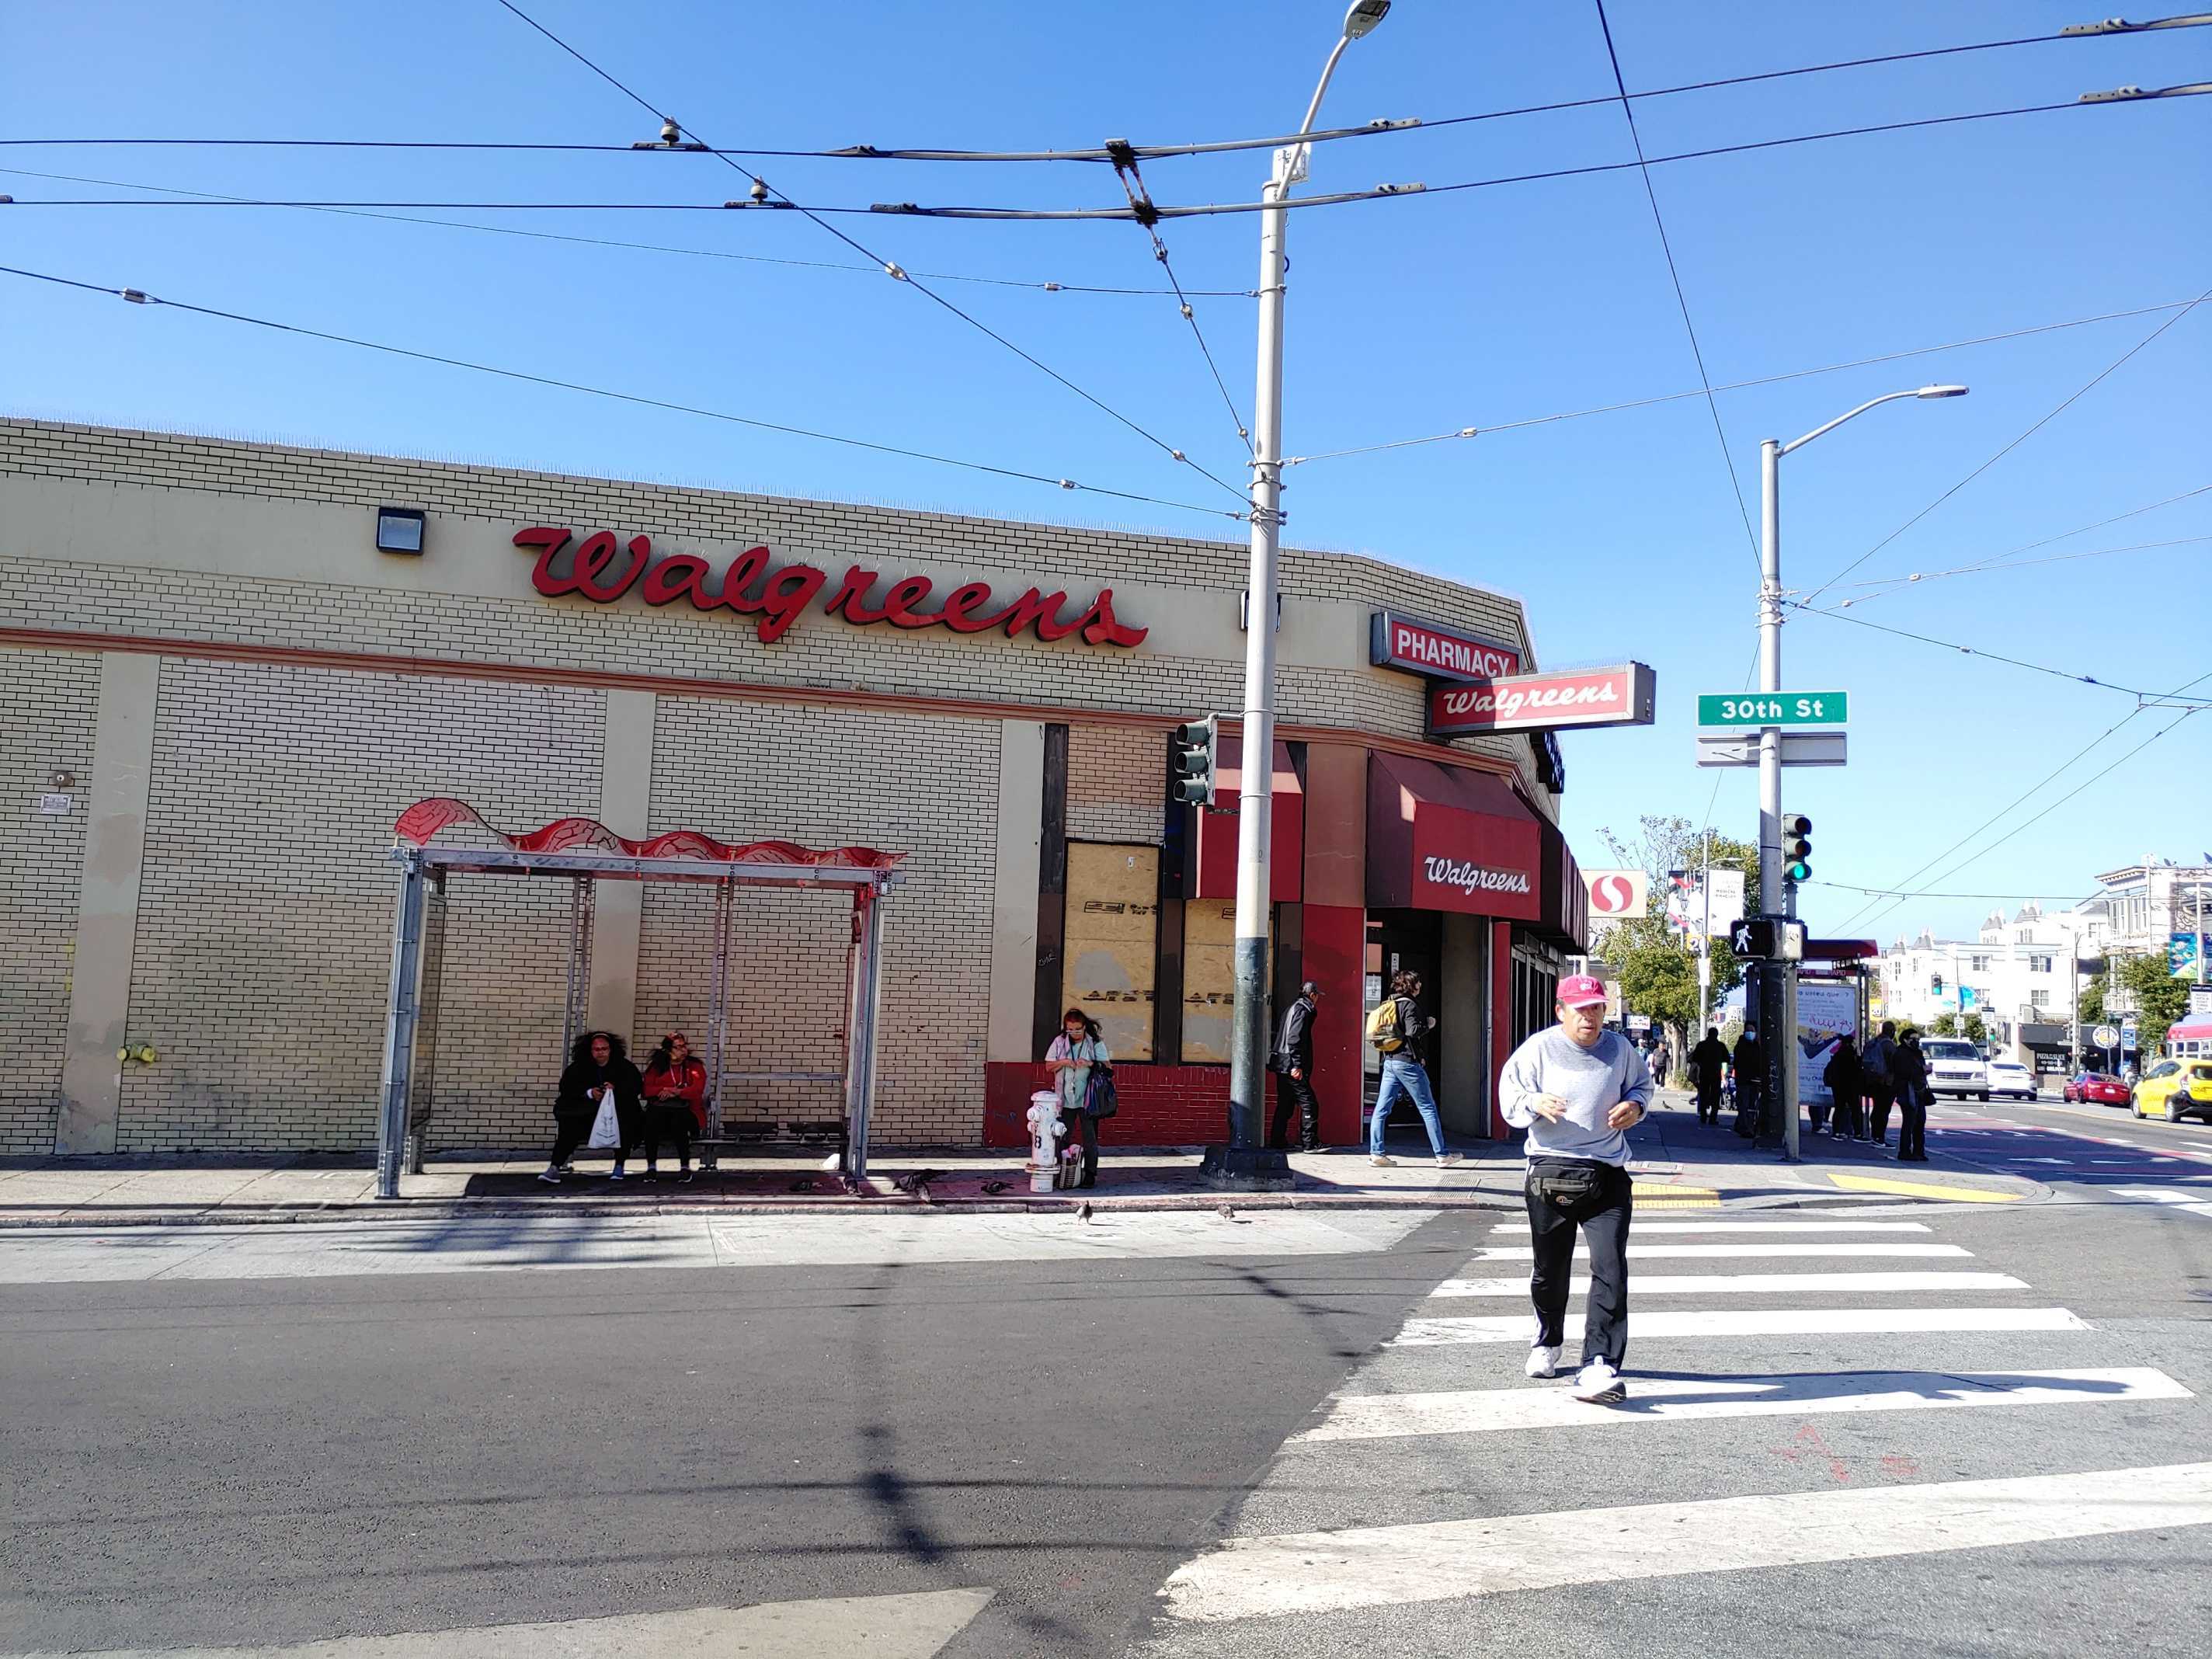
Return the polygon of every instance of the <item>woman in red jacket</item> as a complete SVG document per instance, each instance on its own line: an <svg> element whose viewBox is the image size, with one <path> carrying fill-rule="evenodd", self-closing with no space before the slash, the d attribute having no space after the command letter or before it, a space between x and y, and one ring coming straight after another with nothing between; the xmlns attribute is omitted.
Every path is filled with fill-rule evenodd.
<svg viewBox="0 0 2212 1659"><path fill-rule="evenodd" d="M679 1032L666 1034L651 1056L644 1074L642 1092L647 1111L645 1180L657 1180L657 1159L663 1138L673 1139L681 1163L680 1182L689 1182L693 1179L690 1160L692 1134L706 1128L706 1069L703 1063L691 1054L687 1038Z"/></svg>

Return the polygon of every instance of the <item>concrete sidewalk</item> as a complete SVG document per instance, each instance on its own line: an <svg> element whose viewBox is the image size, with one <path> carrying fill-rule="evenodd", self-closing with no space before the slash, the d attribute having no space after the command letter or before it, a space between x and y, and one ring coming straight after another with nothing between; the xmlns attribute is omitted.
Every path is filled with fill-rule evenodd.
<svg viewBox="0 0 2212 1659"><path fill-rule="evenodd" d="M539 1156L432 1158L422 1175L404 1176L398 1201L374 1198L373 1162L364 1156L309 1155L273 1158L42 1158L0 1161L0 1225L115 1226L362 1219L373 1216L550 1214L957 1212L1170 1210L1349 1208L1521 1208L1522 1160L1517 1143L1478 1142L1462 1146L1462 1165L1437 1169L1422 1146L1401 1131L1392 1139L1394 1167L1371 1166L1362 1146L1291 1155L1296 1183L1289 1193L1225 1195L1203 1184L1194 1149L1109 1151L1094 1191L1032 1194L1019 1156L1007 1151L878 1154L863 1190L851 1191L811 1155L733 1159L684 1185L668 1170L649 1183L635 1159L623 1182L608 1180L605 1162L585 1162L558 1188L538 1182ZM1686 1096L1670 1092L1632 1137L1638 1207L1663 1210L1803 1206L1874 1200L2007 1203L2048 1196L2041 1184L1936 1152L1929 1164L1901 1167L1866 1145L1807 1138L1804 1162L1787 1165L1723 1129L1698 1125ZM917 1195L894 1184L922 1170L937 1172Z"/></svg>

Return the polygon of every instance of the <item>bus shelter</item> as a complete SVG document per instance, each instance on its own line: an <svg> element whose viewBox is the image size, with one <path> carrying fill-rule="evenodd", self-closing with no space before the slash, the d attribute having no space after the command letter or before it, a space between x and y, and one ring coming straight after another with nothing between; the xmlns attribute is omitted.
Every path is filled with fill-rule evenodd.
<svg viewBox="0 0 2212 1659"><path fill-rule="evenodd" d="M568 884L569 904L562 1061L587 1020L595 888L605 880L697 884L714 889L712 988L708 1031L708 1141L720 1139L732 916L745 892L763 888L837 889L850 893L851 927L846 974L847 1015L840 1072L787 1075L842 1083L842 1172L851 1180L865 1178L874 1079L883 910L904 854L854 846L818 851L780 840L731 845L690 829L632 841L586 817L568 817L516 836L500 832L464 801L432 797L408 808L395 823L392 858L399 872L378 1127L377 1194L385 1200L399 1198L402 1171L421 1173L424 1114L428 1110L442 972L446 890L453 877L478 876L551 879ZM439 832L459 824L482 832L478 845L434 846Z"/></svg>

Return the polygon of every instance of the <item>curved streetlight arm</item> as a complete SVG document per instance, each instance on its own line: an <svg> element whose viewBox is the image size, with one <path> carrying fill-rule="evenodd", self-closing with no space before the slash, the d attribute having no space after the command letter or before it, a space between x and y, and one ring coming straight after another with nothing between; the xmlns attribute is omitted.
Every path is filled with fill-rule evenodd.
<svg viewBox="0 0 2212 1659"><path fill-rule="evenodd" d="M1785 455L1834 429L1873 408L1893 400L1920 396L1921 392L1916 389L1890 392L1869 400L1791 441L1779 445L1777 449L1778 455Z"/></svg>

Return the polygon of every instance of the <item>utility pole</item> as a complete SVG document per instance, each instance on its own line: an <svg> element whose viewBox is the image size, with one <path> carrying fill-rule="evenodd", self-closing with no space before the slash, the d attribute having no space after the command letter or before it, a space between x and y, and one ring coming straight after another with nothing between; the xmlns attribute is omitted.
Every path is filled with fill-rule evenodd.
<svg viewBox="0 0 2212 1659"><path fill-rule="evenodd" d="M1283 350L1288 192L1305 175L1309 145L1297 142L1275 149L1271 175L1262 191L1256 381L1252 438L1246 657L1241 738L1238 857L1233 951L1233 999L1230 1090L1230 1141L1212 1178L1230 1186L1287 1185L1290 1172L1284 1155L1264 1149L1265 1061L1270 1035L1266 987L1270 927L1273 769L1275 714L1275 633L1280 523ZM1390 0L1353 0L1310 101L1298 137L1310 131L1335 69L1347 45L1370 32L1389 10Z"/></svg>
<svg viewBox="0 0 2212 1659"><path fill-rule="evenodd" d="M1778 465L1780 459L1877 405L1903 398L1938 399L1966 395L1968 387L1946 384L1893 392L1871 399L1788 443L1767 439L1761 443L1761 580L1759 612L1760 691L1778 700L1781 689L1780 652L1783 597L1780 574ZM1780 1119L1779 1139L1785 1160L1795 1161L1799 1148L1796 1092L1798 1054L1794 1020L1796 963L1771 960L1755 964L1758 1019L1766 1063L1767 1097ZM1766 916L1778 915L1784 904L1781 848L1781 726L1771 725L1760 727L1759 909ZM1763 1144L1776 1144L1771 1131Z"/></svg>

